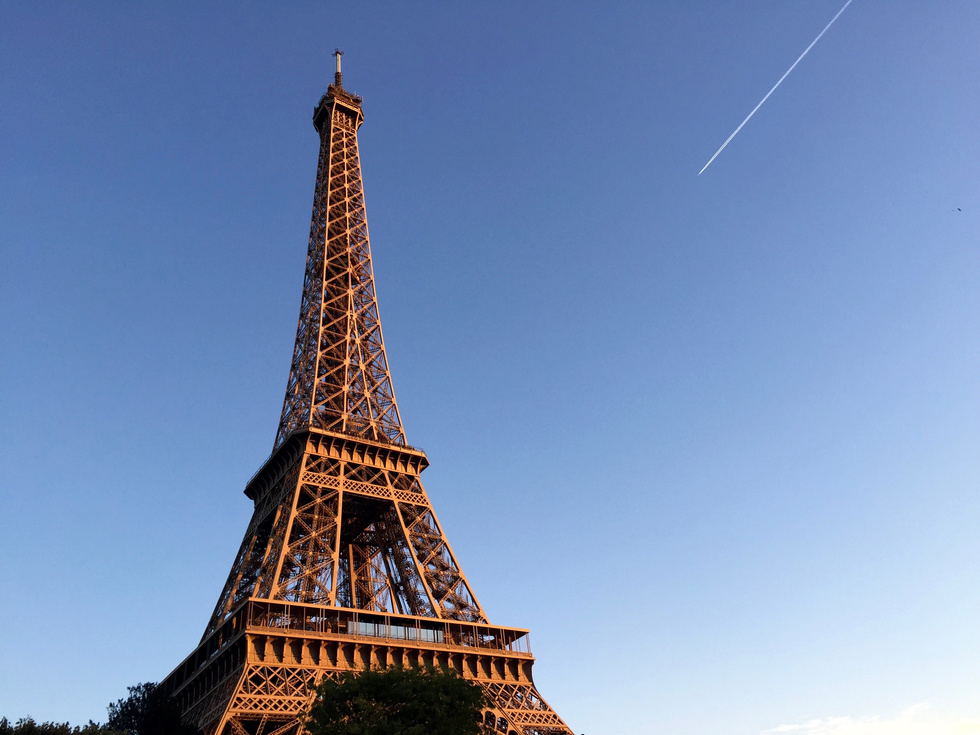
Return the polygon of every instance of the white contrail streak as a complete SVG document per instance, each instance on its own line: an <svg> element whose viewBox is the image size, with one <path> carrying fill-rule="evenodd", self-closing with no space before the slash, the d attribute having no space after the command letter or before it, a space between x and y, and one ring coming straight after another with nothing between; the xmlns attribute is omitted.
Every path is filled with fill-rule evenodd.
<svg viewBox="0 0 980 735"><path fill-rule="evenodd" d="M755 113L797 65L807 54L851 3L854 0L848 0L833 18L782 76L771 89L756 106L728 138L699 172L698 177L706 169L725 148Z"/></svg>

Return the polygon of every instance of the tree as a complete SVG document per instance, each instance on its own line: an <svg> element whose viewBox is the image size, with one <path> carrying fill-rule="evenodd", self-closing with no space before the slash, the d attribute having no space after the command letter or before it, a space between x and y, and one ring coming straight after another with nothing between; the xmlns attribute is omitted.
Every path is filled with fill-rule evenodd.
<svg viewBox="0 0 980 735"><path fill-rule="evenodd" d="M72 726L68 723L55 723L51 722L37 723L30 717L22 718L12 725L7 718L3 716L0 720L0 735L126 735L91 721L84 727Z"/></svg>
<svg viewBox="0 0 980 735"><path fill-rule="evenodd" d="M325 679L317 689L314 703L304 723L310 735L480 735L483 731L480 717L481 709L486 703L482 689L476 684L468 682L451 670L427 668L421 669L395 667L384 670L371 670L356 674L348 671L337 680Z"/></svg>
<svg viewBox="0 0 980 735"><path fill-rule="evenodd" d="M108 706L109 719L106 726L113 729L125 731L130 735L200 735L200 731L195 727L181 723L181 711L175 702L163 694L154 683L145 682L127 688L130 694L127 698L118 700Z"/></svg>

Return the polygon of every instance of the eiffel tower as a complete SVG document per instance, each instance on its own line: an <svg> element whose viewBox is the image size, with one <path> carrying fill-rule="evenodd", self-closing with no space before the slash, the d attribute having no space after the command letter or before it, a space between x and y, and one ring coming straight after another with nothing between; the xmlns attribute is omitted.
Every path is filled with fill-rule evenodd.
<svg viewBox="0 0 980 735"><path fill-rule="evenodd" d="M376 300L356 133L363 120L362 99L343 89L339 50L335 78L315 109L313 119L320 145L307 260L297 333L282 413L272 453L243 490L255 509L222 592L198 646L160 685L181 706L184 718L210 735L297 735L303 732L300 717L311 703L315 686L324 678L372 668L437 666L451 669L483 688L489 703L483 714L486 729L510 735L572 735L571 730L540 696L533 683L527 630L490 624L452 552L418 476L429 464L424 452L407 444L389 373Z"/></svg>

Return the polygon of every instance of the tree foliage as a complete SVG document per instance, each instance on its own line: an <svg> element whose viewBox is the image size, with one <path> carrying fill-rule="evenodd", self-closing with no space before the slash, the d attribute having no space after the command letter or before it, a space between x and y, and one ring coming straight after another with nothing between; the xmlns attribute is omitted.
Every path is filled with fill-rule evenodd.
<svg viewBox="0 0 980 735"><path fill-rule="evenodd" d="M120 732L90 721L86 726L72 726L68 723L55 723L51 722L37 723L30 717L19 719L15 724L11 724L7 718L3 716L0 720L0 735L125 735Z"/></svg>
<svg viewBox="0 0 980 735"><path fill-rule="evenodd" d="M356 674L347 672L338 680L325 679L319 687L305 725L311 735L480 735L483 731L480 718L481 708L486 706L483 692L478 685L466 681L454 671L428 668L421 669L393 667L385 670L372 670Z"/></svg>
<svg viewBox="0 0 980 735"><path fill-rule="evenodd" d="M68 723L36 722L30 717L20 719L13 725L5 716L0 721L0 735L202 735L197 728L181 724L181 713L175 702L167 697L152 683L142 683L128 688L129 696L108 705L109 720L104 726L91 721L83 727L72 726Z"/></svg>
<svg viewBox="0 0 980 735"><path fill-rule="evenodd" d="M128 687L129 696L109 705L107 727L125 732L129 735L200 735L200 731L195 727L181 723L181 712L176 703L157 688L156 684L147 682Z"/></svg>

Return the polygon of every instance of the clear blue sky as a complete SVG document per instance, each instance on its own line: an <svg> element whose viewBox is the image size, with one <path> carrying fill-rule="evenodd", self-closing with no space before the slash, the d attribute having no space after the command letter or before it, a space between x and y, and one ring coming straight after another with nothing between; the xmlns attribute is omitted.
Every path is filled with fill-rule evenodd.
<svg viewBox="0 0 980 735"><path fill-rule="evenodd" d="M366 99L360 139L379 300L394 383L409 441L429 452L426 487L475 591L494 622L530 628L539 688L576 732L592 734L754 735L786 724L803 733L829 732L828 717L850 718L838 733L912 733L940 733L960 719L980 719L980 288L980 2L856 0L704 174L695 174L841 6L841 0L607 3L41 3L9 1L0 8L0 716L98 721L129 684L163 678L199 640L251 513L242 487L273 446L298 312L318 143L310 112L330 80L333 48L345 49L345 84Z"/></svg>

